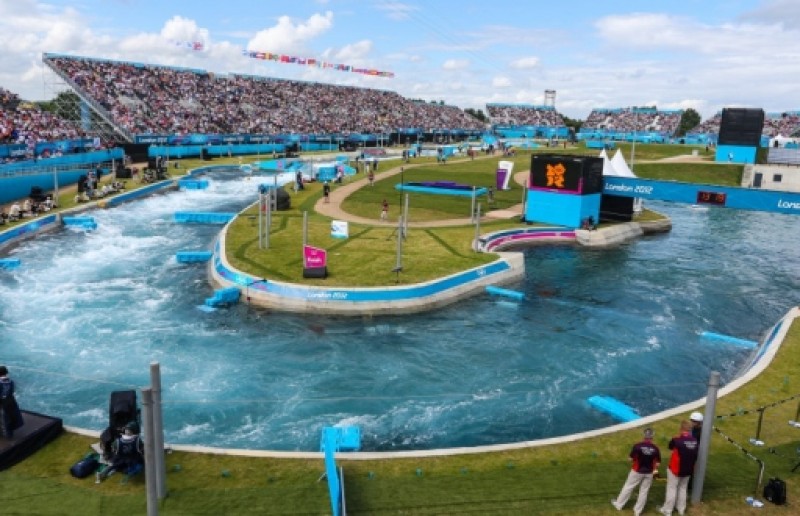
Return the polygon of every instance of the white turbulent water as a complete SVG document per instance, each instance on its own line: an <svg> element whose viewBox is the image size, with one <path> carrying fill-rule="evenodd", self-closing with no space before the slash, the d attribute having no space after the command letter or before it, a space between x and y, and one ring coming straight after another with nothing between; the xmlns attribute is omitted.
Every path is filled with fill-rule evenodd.
<svg viewBox="0 0 800 516"><path fill-rule="evenodd" d="M148 384L149 364L157 360L162 367L165 422L168 442L247 448L316 450L322 426L342 423L362 427L364 449L410 449L483 444L540 438L608 425L613 421L589 408L585 400L594 393L616 396L645 415L702 396L710 370L720 370L727 382L751 354L740 348L704 342L697 335L705 330L756 340L800 298L800 259L796 250L800 229L796 217L716 210L698 212L683 206L658 206L673 218L674 232L602 251L566 246L540 247L526 251L527 278L515 287L526 292L526 300L518 305L482 295L432 313L398 317L357 319L270 313L243 305L206 314L196 308L212 293L202 265L177 264L176 251L208 249L220 227L172 223L174 211L237 211L255 200L258 178L227 180L213 174L209 190L170 192L112 209L92 212L99 226L93 233L65 230L27 241L13 250L24 266L0 275L0 361L10 365L24 408L63 417L67 424L100 430L107 424L109 392Z"/></svg>

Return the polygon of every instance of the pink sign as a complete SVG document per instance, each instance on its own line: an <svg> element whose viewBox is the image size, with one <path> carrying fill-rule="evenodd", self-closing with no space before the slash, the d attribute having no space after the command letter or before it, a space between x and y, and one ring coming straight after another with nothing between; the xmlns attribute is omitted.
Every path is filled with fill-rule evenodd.
<svg viewBox="0 0 800 516"><path fill-rule="evenodd" d="M303 249L304 268L326 267L327 263L327 250L306 245Z"/></svg>

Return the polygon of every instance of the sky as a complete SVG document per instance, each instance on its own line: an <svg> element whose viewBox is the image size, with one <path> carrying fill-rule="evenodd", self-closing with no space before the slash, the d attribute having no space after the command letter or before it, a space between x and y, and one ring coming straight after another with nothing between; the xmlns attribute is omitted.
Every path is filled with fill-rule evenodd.
<svg viewBox="0 0 800 516"><path fill-rule="evenodd" d="M59 87L43 65L41 56L45 52L203 69L215 73L232 73L350 85L395 91L406 97L484 110L487 103L545 104L545 90L555 90L555 109L570 118L585 119L592 109L655 105L660 109L696 109L705 120L726 107L761 107L768 113L800 110L800 0L671 0L667 1L575 0L565 3L535 0L296 0L292 1L74 0L0 0L0 86L27 100L51 100ZM276 53L395 73L391 78L254 59L241 54L243 50ZM202 43L202 50L186 49L186 43Z"/></svg>

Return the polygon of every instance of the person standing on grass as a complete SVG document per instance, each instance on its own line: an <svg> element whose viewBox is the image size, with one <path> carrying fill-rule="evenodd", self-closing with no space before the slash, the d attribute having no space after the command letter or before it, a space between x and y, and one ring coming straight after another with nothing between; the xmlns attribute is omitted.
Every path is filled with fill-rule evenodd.
<svg viewBox="0 0 800 516"><path fill-rule="evenodd" d="M683 420L680 426L680 434L671 439L668 446L672 452L668 469L667 485L664 505L657 510L665 516L671 516L673 509L677 509L679 514L684 514L686 507L687 492L688 484L694 469L698 454L698 440L691 434L692 426L689 421Z"/></svg>
<svg viewBox="0 0 800 516"><path fill-rule="evenodd" d="M326 181L323 185L323 193L324 201L325 203L329 203L329 197L331 188L329 183Z"/></svg>
<svg viewBox="0 0 800 516"><path fill-rule="evenodd" d="M0 365L0 435L8 439L12 439L15 430L23 426L24 422L21 412L15 398L15 385L8 375L8 370L5 365Z"/></svg>
<svg viewBox="0 0 800 516"><path fill-rule="evenodd" d="M639 490L637 500L634 506L634 515L639 516L643 512L654 476L658 475L658 469L661 459L660 450L652 441L655 432L650 428L646 428L643 433L643 440L633 445L629 457L632 462L632 467L622 488L616 499L610 502L617 510L621 511L629 499L635 488L639 485Z"/></svg>

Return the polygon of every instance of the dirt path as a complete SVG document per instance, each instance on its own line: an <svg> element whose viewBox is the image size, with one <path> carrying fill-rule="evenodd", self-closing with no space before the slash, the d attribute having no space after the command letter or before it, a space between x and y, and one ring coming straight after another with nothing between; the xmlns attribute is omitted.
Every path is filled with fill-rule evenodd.
<svg viewBox="0 0 800 516"><path fill-rule="evenodd" d="M349 195L363 187L368 187L368 178L363 175L331 190L327 204L323 199L318 200L314 208L318 213L336 219L361 224L389 227L394 227L398 223L389 221L381 221L378 217L372 218L363 217L351 214L342 210L341 204ZM419 222L409 221L408 226L418 228L429 227L460 226L472 224L471 218L465 218ZM503 210L496 210L486 213L481 220L504 219L519 217L522 213L522 203ZM403 168L407 169L419 167L428 164L409 164L405 163L376 174L375 180L383 180L398 175ZM515 173L514 180L523 185L527 177L527 171ZM447 166L455 165L464 160L450 161ZM489 159L493 156L488 156L476 159Z"/></svg>

